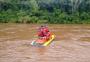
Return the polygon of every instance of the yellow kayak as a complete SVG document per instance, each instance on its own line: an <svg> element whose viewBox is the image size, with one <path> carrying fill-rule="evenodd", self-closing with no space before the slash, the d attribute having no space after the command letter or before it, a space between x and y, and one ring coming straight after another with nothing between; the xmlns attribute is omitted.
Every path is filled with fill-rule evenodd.
<svg viewBox="0 0 90 62"><path fill-rule="evenodd" d="M47 46L54 40L55 36L54 33L49 40L43 44L43 46Z"/></svg>
<svg viewBox="0 0 90 62"><path fill-rule="evenodd" d="M50 38L47 42L43 43L42 46L47 46L55 39L55 35L53 33ZM38 45L35 40L31 42L31 45Z"/></svg>

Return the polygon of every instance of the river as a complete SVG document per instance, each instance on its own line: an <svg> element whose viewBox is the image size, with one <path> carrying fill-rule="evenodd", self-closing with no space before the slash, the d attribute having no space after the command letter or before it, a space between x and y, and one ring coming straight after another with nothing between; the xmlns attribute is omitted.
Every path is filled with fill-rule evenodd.
<svg viewBox="0 0 90 62"><path fill-rule="evenodd" d="M30 45L31 41L32 41L37 37L33 36L37 34L36 33L37 28L41 25L37 24L9 24L11 23L3 24L1 22L0 27L0 62L90 62L90 25L74 24L49 24L48 26L51 32L53 32L56 36L55 40L48 46L44 47L38 47L32 46Z"/></svg>

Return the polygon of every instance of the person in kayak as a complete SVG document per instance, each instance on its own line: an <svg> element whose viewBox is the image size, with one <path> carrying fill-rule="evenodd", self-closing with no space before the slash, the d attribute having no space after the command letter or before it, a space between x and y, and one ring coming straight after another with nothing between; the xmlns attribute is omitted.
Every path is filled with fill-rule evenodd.
<svg viewBox="0 0 90 62"><path fill-rule="evenodd" d="M39 39L36 40L37 43L41 43L41 44L49 40L50 36L51 36L51 32L49 30L47 26L43 25L39 27L37 35L38 35Z"/></svg>

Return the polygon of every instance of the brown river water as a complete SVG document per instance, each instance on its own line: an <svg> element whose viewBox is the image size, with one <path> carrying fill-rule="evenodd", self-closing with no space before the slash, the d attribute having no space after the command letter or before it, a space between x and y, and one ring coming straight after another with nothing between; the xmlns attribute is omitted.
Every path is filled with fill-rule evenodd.
<svg viewBox="0 0 90 62"><path fill-rule="evenodd" d="M90 62L90 25L81 25L65 24L67 25L63 24L49 24L48 26L51 32L53 32L56 36L55 40L48 46L44 47L40 47L32 46L30 45L31 41L32 41L37 38L34 35L36 34L36 30L38 26L41 26L37 24L0 24L0 62Z"/></svg>

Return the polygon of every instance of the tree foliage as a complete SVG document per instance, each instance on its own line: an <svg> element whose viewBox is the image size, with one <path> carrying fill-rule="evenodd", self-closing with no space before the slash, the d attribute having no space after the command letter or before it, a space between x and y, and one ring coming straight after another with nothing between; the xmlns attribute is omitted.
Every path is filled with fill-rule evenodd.
<svg viewBox="0 0 90 62"><path fill-rule="evenodd" d="M90 23L90 0L0 0L0 22L4 22L6 23L10 22L23 23Z"/></svg>

